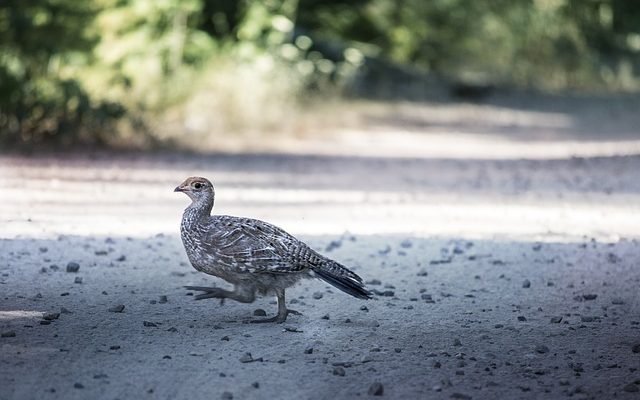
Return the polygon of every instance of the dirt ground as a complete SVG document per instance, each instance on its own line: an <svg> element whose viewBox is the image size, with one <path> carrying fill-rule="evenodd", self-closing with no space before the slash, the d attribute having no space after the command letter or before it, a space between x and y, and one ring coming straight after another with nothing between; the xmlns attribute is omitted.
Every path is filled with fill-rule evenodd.
<svg viewBox="0 0 640 400"><path fill-rule="evenodd" d="M223 152L185 153L98 153L0 157L0 399L350 399L354 398L459 399L533 398L640 399L640 134L636 100L590 102L574 100L534 103L505 101L488 104L404 104L364 118L360 127L305 139L283 138L265 143L231 144ZM180 217L189 200L172 189L191 174L209 177L217 188L214 212L255 217L277 224L362 275L376 295L370 302L354 299L320 281L305 281L288 291L289 305L304 315L290 317L284 325L247 324L258 308L271 315L277 310L273 298L259 298L254 304L195 300L183 285L226 285L190 268L178 234Z"/></svg>

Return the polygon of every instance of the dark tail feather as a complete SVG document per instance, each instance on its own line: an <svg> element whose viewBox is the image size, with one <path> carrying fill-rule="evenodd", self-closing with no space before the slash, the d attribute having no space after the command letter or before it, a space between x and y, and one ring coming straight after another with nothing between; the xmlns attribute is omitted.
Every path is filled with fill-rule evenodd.
<svg viewBox="0 0 640 400"><path fill-rule="evenodd" d="M337 275L325 270L319 268L313 270L317 277L321 278L321 279L346 293L360 299L370 299L373 294L364 287L363 283L349 277Z"/></svg>

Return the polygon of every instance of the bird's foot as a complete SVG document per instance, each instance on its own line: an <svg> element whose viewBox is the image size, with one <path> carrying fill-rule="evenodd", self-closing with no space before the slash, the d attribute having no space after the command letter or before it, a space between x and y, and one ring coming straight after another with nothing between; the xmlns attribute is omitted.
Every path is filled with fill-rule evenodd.
<svg viewBox="0 0 640 400"><path fill-rule="evenodd" d="M274 317L254 320L251 320L248 322L253 323L269 323L273 322L278 323L283 323L286 321L287 317L289 314L296 315L301 315L303 314L295 310L289 309L287 309L285 313L280 313Z"/></svg>
<svg viewBox="0 0 640 400"><path fill-rule="evenodd" d="M185 287L186 289L194 291L200 291L205 293L194 296L194 300L200 300L210 298L217 298L221 299L221 304L224 304L224 299L228 297L228 291L221 288L215 287L186 286Z"/></svg>

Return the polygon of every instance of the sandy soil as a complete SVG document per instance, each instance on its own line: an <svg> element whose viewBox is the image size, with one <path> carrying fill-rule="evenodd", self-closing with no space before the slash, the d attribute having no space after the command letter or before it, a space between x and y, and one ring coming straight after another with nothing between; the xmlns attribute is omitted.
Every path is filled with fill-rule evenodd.
<svg viewBox="0 0 640 400"><path fill-rule="evenodd" d="M231 399L347 399L360 397L460 399L531 398L640 398L640 178L640 137L631 130L637 113L618 105L610 126L593 116L591 108L539 110L504 105L441 105L400 107L395 122L377 118L365 130L333 135L331 145L310 140L285 140L260 147L252 144L255 153L161 154L90 154L0 157L0 399ZM256 308L275 313L274 298L261 298L252 304L196 302L183 285L225 285L190 268L178 236L179 219L188 199L171 191L184 177L197 174L212 178L218 192L215 212L256 217L276 223L362 275L377 295L370 302L355 300L319 281L305 281L287 293L290 306L302 312L282 325L248 325ZM611 116L611 107L597 111Z"/></svg>

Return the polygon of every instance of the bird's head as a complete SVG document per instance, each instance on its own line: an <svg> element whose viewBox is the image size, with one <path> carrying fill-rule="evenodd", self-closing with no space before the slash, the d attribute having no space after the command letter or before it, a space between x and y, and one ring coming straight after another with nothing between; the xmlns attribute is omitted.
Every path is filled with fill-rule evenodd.
<svg viewBox="0 0 640 400"><path fill-rule="evenodd" d="M201 177L189 177L182 183L174 189L174 192L182 192L186 194L191 200L195 202L211 199L214 194L214 190L213 186L211 182L205 178Z"/></svg>

